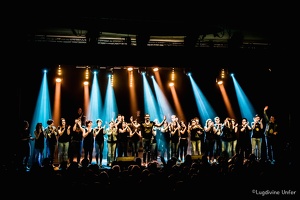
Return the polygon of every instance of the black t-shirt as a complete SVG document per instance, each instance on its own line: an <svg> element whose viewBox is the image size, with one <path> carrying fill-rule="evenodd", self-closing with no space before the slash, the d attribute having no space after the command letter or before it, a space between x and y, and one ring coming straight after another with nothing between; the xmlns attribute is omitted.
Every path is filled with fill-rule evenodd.
<svg viewBox="0 0 300 200"><path fill-rule="evenodd" d="M146 139L151 139L153 135L153 130L154 122L152 121L148 122L150 123L145 123L145 122L141 124L141 127L142 137Z"/></svg>

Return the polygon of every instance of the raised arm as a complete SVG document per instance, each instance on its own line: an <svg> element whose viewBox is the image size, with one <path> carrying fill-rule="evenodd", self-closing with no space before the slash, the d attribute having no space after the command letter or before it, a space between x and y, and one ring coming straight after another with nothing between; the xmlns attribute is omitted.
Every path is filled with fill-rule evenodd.
<svg viewBox="0 0 300 200"><path fill-rule="evenodd" d="M166 116L164 116L163 121L158 124L158 123L153 124L157 127L161 127L165 121L166 120Z"/></svg>

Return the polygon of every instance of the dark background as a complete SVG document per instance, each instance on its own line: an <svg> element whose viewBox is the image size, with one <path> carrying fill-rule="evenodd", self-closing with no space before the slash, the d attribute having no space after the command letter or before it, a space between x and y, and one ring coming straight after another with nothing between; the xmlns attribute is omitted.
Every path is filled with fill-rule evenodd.
<svg viewBox="0 0 300 200"><path fill-rule="evenodd" d="M153 10L133 9L137 12L130 12L124 7L121 11L110 13L110 9L103 6L95 13L88 9L89 14L75 10L51 9L49 13L44 9L29 9L24 12L13 12L19 16L16 21L8 21L6 36L3 42L8 45L3 54L5 61L3 77L5 81L3 93L4 107L4 114L8 113L9 118L8 123L13 130L10 132L16 132L18 121L25 119L31 122L40 88L44 68L49 69L48 82L52 101L54 93L54 78L58 65L61 65L65 73L62 91L62 99L61 116L71 119L79 106L83 106L83 91L81 87L84 70L76 68L76 66L99 66L103 67L126 66L147 67L158 66L165 69L160 73L165 84L170 73L166 70L174 67L179 70L190 69L197 84L219 116L224 119L228 115L219 90L215 82L216 77L223 67L230 73L234 73L237 80L258 113L262 114L264 106L269 105L269 113L275 115L280 125L284 137L293 142L294 135L292 130L295 114L298 109L298 93L295 54L291 37L291 25L293 21L279 13L270 13L269 8L257 8L243 6L239 9L235 6L229 9L224 7L218 8L181 5L175 10L154 6ZM90 47L85 44L79 45L70 44L66 45L49 43L45 44L28 42L28 37L39 28L80 26L93 25L78 22L86 16L91 17L100 16L104 13L104 18L133 17L142 21L146 19L184 19L184 23L195 22L197 17L206 24L225 24L233 28L262 33L270 44L265 48L246 49L236 48L221 48L159 47L149 47L99 46ZM181 72L181 76L176 78L176 90L182 107L187 120L199 115L188 77ZM126 70L115 70L115 91L119 112L130 119L127 74ZM238 120L241 118L232 81L229 77L226 86L226 90ZM138 31L142 28L147 28L147 23L140 27L134 26L121 26L115 27L107 24L107 27L121 32L133 28ZM143 96L142 87L137 87L138 106L143 112ZM104 76L99 78L102 97L105 95L107 80ZM196 23L192 23L192 28L187 32L202 28ZM169 89L165 86L166 95L172 105ZM63 16L67 16L73 24L68 24L69 20L59 20ZM171 32L165 27L166 34ZM178 30L175 24L172 30ZM239 10L237 12L229 12L232 10ZM135 77L142 77L137 73ZM117 84L119 79L122 84ZM12 133L8 137L16 135ZM7 119L5 114L3 120Z"/></svg>

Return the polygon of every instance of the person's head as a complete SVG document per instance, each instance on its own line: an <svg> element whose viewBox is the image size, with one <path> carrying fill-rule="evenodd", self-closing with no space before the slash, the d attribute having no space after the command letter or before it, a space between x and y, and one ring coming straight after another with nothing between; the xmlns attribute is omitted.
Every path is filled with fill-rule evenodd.
<svg viewBox="0 0 300 200"><path fill-rule="evenodd" d="M54 122L54 120L52 119L48 119L47 121L47 125L49 125L49 126L53 124Z"/></svg>
<svg viewBox="0 0 300 200"><path fill-rule="evenodd" d="M80 106L77 111L79 115L83 113L83 110Z"/></svg>
<svg viewBox="0 0 300 200"><path fill-rule="evenodd" d="M194 119L191 120L191 124L192 126L196 125L196 120Z"/></svg>
<svg viewBox="0 0 300 200"><path fill-rule="evenodd" d="M61 118L60 123L61 127L62 126L66 125L66 122L65 118Z"/></svg>
<svg viewBox="0 0 300 200"><path fill-rule="evenodd" d="M127 126L127 122L123 121L122 123L122 127L126 127Z"/></svg>
<svg viewBox="0 0 300 200"><path fill-rule="evenodd" d="M248 123L248 122L247 118L242 118L242 125L244 125Z"/></svg>
<svg viewBox="0 0 300 200"><path fill-rule="evenodd" d="M83 160L82 158L81 165L81 166L85 168L89 166L90 162L88 158L84 158Z"/></svg>
<svg viewBox="0 0 300 200"><path fill-rule="evenodd" d="M220 117L216 116L214 119L215 123L220 123Z"/></svg>
<svg viewBox="0 0 300 200"><path fill-rule="evenodd" d="M29 122L26 120L22 120L18 122L19 126L19 130L21 131L26 130L28 130L29 126Z"/></svg>
<svg viewBox="0 0 300 200"><path fill-rule="evenodd" d="M171 115L171 121L173 122L177 122L178 120L177 116L175 115Z"/></svg>
<svg viewBox="0 0 300 200"><path fill-rule="evenodd" d="M115 123L112 119L109 123L109 126L112 127L116 124Z"/></svg>
<svg viewBox="0 0 300 200"><path fill-rule="evenodd" d="M42 128L42 123L40 122L39 121L36 125L36 129L37 131L42 129L43 127Z"/></svg>
<svg viewBox="0 0 300 200"><path fill-rule="evenodd" d="M206 120L206 127L212 126L213 124L212 118L211 120L210 118Z"/></svg>
<svg viewBox="0 0 300 200"><path fill-rule="evenodd" d="M133 120L133 122L135 125L138 124L137 119Z"/></svg>
<svg viewBox="0 0 300 200"><path fill-rule="evenodd" d="M181 120L180 123L181 126L184 127L186 126L185 121Z"/></svg>
<svg viewBox="0 0 300 200"><path fill-rule="evenodd" d="M86 120L86 124L87 128L88 126L92 126L92 120Z"/></svg>
<svg viewBox="0 0 300 200"><path fill-rule="evenodd" d="M269 119L270 122L274 123L276 119L274 115L271 115Z"/></svg>
<svg viewBox="0 0 300 200"><path fill-rule="evenodd" d="M255 123L256 122L259 122L261 118L260 117L258 114L256 114L253 119Z"/></svg>
<svg viewBox="0 0 300 200"><path fill-rule="evenodd" d="M121 121L119 122L123 121L123 116L120 114L118 114L117 117L117 121Z"/></svg>
<svg viewBox="0 0 300 200"><path fill-rule="evenodd" d="M236 120L232 118L231 121L234 126L236 124Z"/></svg>
<svg viewBox="0 0 300 200"><path fill-rule="evenodd" d="M150 114L145 114L144 119L145 117L145 121L148 121L146 122L150 121Z"/></svg>
<svg viewBox="0 0 300 200"><path fill-rule="evenodd" d="M101 119L97 119L96 122L98 126L101 126L102 124L102 120Z"/></svg>

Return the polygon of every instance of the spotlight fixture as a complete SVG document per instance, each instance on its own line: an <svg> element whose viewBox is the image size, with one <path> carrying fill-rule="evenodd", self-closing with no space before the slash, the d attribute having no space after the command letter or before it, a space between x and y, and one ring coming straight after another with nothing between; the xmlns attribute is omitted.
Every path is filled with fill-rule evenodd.
<svg viewBox="0 0 300 200"><path fill-rule="evenodd" d="M184 72L187 76L191 76L192 74L191 69L189 67L188 69L184 69Z"/></svg>
<svg viewBox="0 0 300 200"><path fill-rule="evenodd" d="M228 70L226 70L223 68L222 68L218 75L216 79L216 83L220 85L224 83L224 82L227 78L227 73L228 75L227 71Z"/></svg>
<svg viewBox="0 0 300 200"><path fill-rule="evenodd" d="M159 70L159 68L158 67L154 67L153 70L155 72Z"/></svg>
<svg viewBox="0 0 300 200"><path fill-rule="evenodd" d="M111 76L113 73L114 68L112 67L108 67L107 69L106 67L106 72L108 76Z"/></svg>
<svg viewBox="0 0 300 200"><path fill-rule="evenodd" d="M63 81L62 80L60 77L59 77L57 77L55 81L58 83Z"/></svg>
<svg viewBox="0 0 300 200"><path fill-rule="evenodd" d="M139 73L143 75L147 75L147 72L146 67L142 67L140 68L139 69Z"/></svg>
<svg viewBox="0 0 300 200"><path fill-rule="evenodd" d="M222 85L223 84L223 80L216 78L216 82L218 85Z"/></svg>

